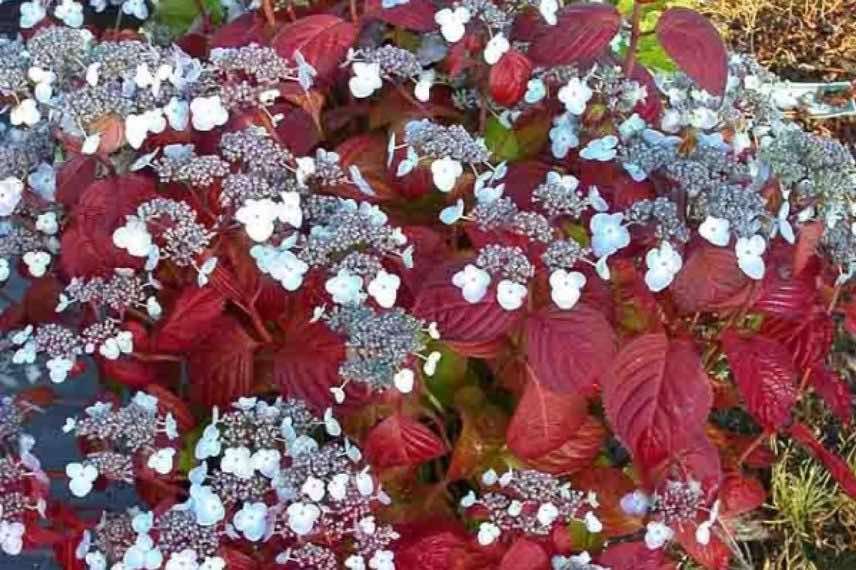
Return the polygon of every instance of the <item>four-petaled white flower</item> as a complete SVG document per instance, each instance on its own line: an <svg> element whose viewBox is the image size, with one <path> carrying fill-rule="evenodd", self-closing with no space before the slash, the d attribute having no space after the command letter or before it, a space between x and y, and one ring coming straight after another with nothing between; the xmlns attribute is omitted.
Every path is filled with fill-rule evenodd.
<svg viewBox="0 0 856 570"><path fill-rule="evenodd" d="M193 128L199 131L210 131L217 127L224 125L228 121L229 115L228 110L225 108L219 95L214 95L207 97L197 97L192 100L190 104L191 120Z"/></svg>
<svg viewBox="0 0 856 570"><path fill-rule="evenodd" d="M697 527L695 534L696 541L700 544L704 546L709 544L711 537L711 530L719 515L720 503L718 499L714 503L709 513L708 518Z"/></svg>
<svg viewBox="0 0 856 570"><path fill-rule="evenodd" d="M201 526L213 526L223 519L225 515L225 508L219 496L215 494L211 487L193 484L190 489L190 505L195 515L197 524Z"/></svg>
<svg viewBox="0 0 856 570"><path fill-rule="evenodd" d="M730 222L726 219L719 218L708 215L704 221L699 225L699 234L706 240L712 244L722 247L728 245L730 238Z"/></svg>
<svg viewBox="0 0 856 570"><path fill-rule="evenodd" d="M440 212L439 217L440 221L447 225L452 225L458 221L464 214L465 204L462 198L459 198L456 203L446 207Z"/></svg>
<svg viewBox="0 0 856 570"><path fill-rule="evenodd" d="M265 534L267 527L267 505L262 502L255 502L253 503L245 502L241 509L234 515L233 522L235 529L241 532L248 541L255 542L261 540Z"/></svg>
<svg viewBox="0 0 856 570"><path fill-rule="evenodd" d="M241 446L237 447L226 448L222 459L220 467L223 472L232 474L241 479L249 479L253 476L254 470L251 459L251 452L247 447Z"/></svg>
<svg viewBox="0 0 856 570"><path fill-rule="evenodd" d="M390 308L394 306L401 280L399 276L387 272L381 269L367 287L368 294L383 308Z"/></svg>
<svg viewBox="0 0 856 570"><path fill-rule="evenodd" d="M464 299L471 303L477 303L483 299L486 293L491 280L490 274L486 271L471 264L467 264L464 268L453 275L452 282L455 286L461 289Z"/></svg>
<svg viewBox="0 0 856 570"><path fill-rule="evenodd" d="M152 246L152 236L148 231L146 223L138 218L131 216L127 216L125 225L121 226L113 231L112 240L115 246L127 250L130 255L137 257L147 257Z"/></svg>
<svg viewBox="0 0 856 570"><path fill-rule="evenodd" d="M790 244L794 244L796 239L793 228L788 219L790 212L790 203L786 200L784 200L780 207L772 229L771 239L778 234L781 234L782 238Z"/></svg>
<svg viewBox="0 0 856 570"><path fill-rule="evenodd" d="M319 507L311 503L294 502L288 506L286 511L288 519L288 526L297 536L303 536L311 533L317 520L321 516L321 511Z"/></svg>
<svg viewBox="0 0 856 570"><path fill-rule="evenodd" d="M528 288L524 285L507 279L503 279L498 283L497 290L497 301L502 308L508 311L512 311L521 307L528 293Z"/></svg>
<svg viewBox="0 0 856 570"><path fill-rule="evenodd" d="M263 475L269 478L274 478L279 471L281 455L279 451L275 449L259 449L252 454L251 461L252 467Z"/></svg>
<svg viewBox="0 0 856 570"><path fill-rule="evenodd" d="M442 192L449 192L454 188L458 178L463 174L463 168L460 162L449 157L446 157L432 161L431 168L434 185Z"/></svg>
<svg viewBox="0 0 856 570"><path fill-rule="evenodd" d="M674 531L669 527L663 523L658 521L650 521L646 527L646 533L644 537L644 541L648 549L652 550L656 550L661 548L674 537Z"/></svg>
<svg viewBox="0 0 856 570"><path fill-rule="evenodd" d="M147 534L139 534L134 544L125 551L122 562L124 568L128 570L155 570L160 568L163 562L163 555L159 549L155 546L152 538Z"/></svg>
<svg viewBox="0 0 856 570"><path fill-rule="evenodd" d="M566 85L559 89L557 96L560 101L564 104L567 111L575 115L582 115L585 110L587 102L591 99L593 92L584 81L577 77L573 77Z"/></svg>
<svg viewBox="0 0 856 570"><path fill-rule="evenodd" d="M135 149L139 149L142 145L149 133L157 134L163 132L166 127L166 120L161 109L153 109L140 114L132 114L127 116L125 120L125 137L129 145Z"/></svg>
<svg viewBox="0 0 856 570"><path fill-rule="evenodd" d="M454 43L462 39L466 31L466 24L471 20L471 13L466 7L458 7L454 9L449 8L445 8L435 13L435 21L441 28L441 33L444 39L450 43Z"/></svg>
<svg viewBox="0 0 856 570"><path fill-rule="evenodd" d="M10 122L13 126L26 125L31 127L37 124L41 118L41 114L39 110L35 99L27 98L22 101L13 107L10 113Z"/></svg>
<svg viewBox="0 0 856 570"><path fill-rule="evenodd" d="M442 357L442 353L438 351L432 351L428 356L425 361L423 365L423 371L428 377L433 376L436 371L437 366Z"/></svg>
<svg viewBox="0 0 856 570"><path fill-rule="evenodd" d="M573 116L569 113L563 113L553 119L553 126L548 134L551 141L551 151L554 157L558 159L562 159L566 157L571 148L576 148L579 144L579 139L577 135L578 127Z"/></svg>
<svg viewBox="0 0 856 570"><path fill-rule="evenodd" d="M762 256L766 249L766 242L762 236L756 234L749 238L743 237L738 239L735 247L735 251L739 267L746 275L755 280L759 280L763 278L765 271L765 264Z"/></svg>
<svg viewBox="0 0 856 570"><path fill-rule="evenodd" d="M482 522L479 527L477 538L479 544L483 546L487 546L495 542L501 534L500 528L495 524L488 522Z"/></svg>
<svg viewBox="0 0 856 570"><path fill-rule="evenodd" d="M49 377L52 382L57 383L62 383L67 378L68 374L74 366L75 362L73 359L58 356L47 360L46 365L49 372Z"/></svg>
<svg viewBox="0 0 856 570"><path fill-rule="evenodd" d="M30 0L21 4L20 9L20 26L24 29L29 29L33 27L45 18L47 14L45 7L40 0Z"/></svg>
<svg viewBox="0 0 856 570"><path fill-rule="evenodd" d="M339 304L357 304L364 298L363 288L363 280L359 275L355 275L346 269L340 269L335 276L327 280L325 284L325 289L332 297L333 302Z"/></svg>
<svg viewBox="0 0 856 570"><path fill-rule="evenodd" d="M671 245L668 241L664 241L659 248L654 248L648 251L646 258L647 271L644 278L646 284L651 291L656 292L662 291L673 281L674 277L680 270L682 266L682 259L680 255Z"/></svg>
<svg viewBox="0 0 856 570"><path fill-rule="evenodd" d="M15 556L21 553L23 546L23 537L25 530L24 524L17 522L10 522L3 519L0 523L0 547L7 555Z"/></svg>
<svg viewBox="0 0 856 570"><path fill-rule="evenodd" d="M190 119L190 106L188 102L173 96L163 109L163 112L171 128L177 131L183 131L189 123Z"/></svg>
<svg viewBox="0 0 856 570"><path fill-rule="evenodd" d="M557 24L557 14L559 7L558 0L540 0L538 7L539 12L547 23L552 26Z"/></svg>
<svg viewBox="0 0 856 570"><path fill-rule="evenodd" d="M614 135L608 135L603 137L591 140L580 152L580 157L588 160L609 161L615 158L617 154L617 150L618 138Z"/></svg>
<svg viewBox="0 0 856 570"><path fill-rule="evenodd" d="M12 214L20 201L24 188L22 181L16 177L10 176L0 180L0 216L8 216Z"/></svg>
<svg viewBox="0 0 856 570"><path fill-rule="evenodd" d="M606 213L598 213L593 216L590 221L590 229L592 233L591 247L595 255L599 258L610 255L622 248L627 246L630 242L630 235L628 230L622 223L624 216L622 212L610 214Z"/></svg>
<svg viewBox="0 0 856 570"><path fill-rule="evenodd" d="M28 78L35 83L34 94L35 98L38 102L45 103L49 102L53 93L53 83L57 77L55 72L34 66L28 69Z"/></svg>
<svg viewBox="0 0 856 570"><path fill-rule="evenodd" d="M160 449L148 457L147 466L163 476L171 472L173 468L173 463L176 450L168 447Z"/></svg>
<svg viewBox="0 0 856 570"><path fill-rule="evenodd" d="M35 226L37 230L48 235L55 235L59 229L55 212L45 212L37 217Z"/></svg>
<svg viewBox="0 0 856 570"><path fill-rule="evenodd" d="M198 570L199 566L196 552L192 549L188 548L178 552L173 553L167 561L164 570Z"/></svg>
<svg viewBox="0 0 856 570"><path fill-rule="evenodd" d="M434 83L436 76L436 72L432 69L422 71L419 75L414 90L414 96L421 102L428 102L430 99L430 90Z"/></svg>
<svg viewBox="0 0 856 570"><path fill-rule="evenodd" d="M484 49L483 56L486 62L490 65L496 64L501 58L511 47L509 42L503 33L498 33L489 40Z"/></svg>
<svg viewBox="0 0 856 570"><path fill-rule="evenodd" d="M586 284L586 279L585 275L577 271L567 271L563 269L556 269L551 274L549 280L551 291L551 299L560 309L567 310L572 309L578 301L581 295L581 289Z"/></svg>
<svg viewBox="0 0 856 570"><path fill-rule="evenodd" d="M324 499L326 491L324 482L320 479L310 475L304 482L300 490L314 502L318 502Z"/></svg>
<svg viewBox="0 0 856 570"><path fill-rule="evenodd" d="M85 497L92 489L94 481L98 478L99 473L95 466L89 464L85 465L77 462L67 464L65 470L66 474L69 478L69 488L72 494L77 497Z"/></svg>
<svg viewBox="0 0 856 570"><path fill-rule="evenodd" d="M50 254L44 251L32 251L24 254L22 258L27 267L29 273L35 277L42 277L47 272L47 268L51 260Z"/></svg>
<svg viewBox="0 0 856 570"><path fill-rule="evenodd" d="M354 76L350 78L348 85L353 96L357 98L365 98L369 97L377 90L382 88L383 82L380 75L381 71L379 63L354 62L352 66Z"/></svg>
<svg viewBox="0 0 856 570"><path fill-rule="evenodd" d="M83 23L83 5L73 0L62 0L56 7L54 10L54 15L68 26L74 28L79 28Z"/></svg>
<svg viewBox="0 0 856 570"><path fill-rule="evenodd" d="M649 510L651 505L651 501L647 494L639 490L634 490L634 491L623 496L620 501L620 507L627 515L638 517L644 516Z"/></svg>
<svg viewBox="0 0 856 570"><path fill-rule="evenodd" d="M535 104L546 96L546 86L542 79L536 78L528 80L527 84L527 89L524 95L524 102L531 104ZM550 2L555 0L546 0Z"/></svg>
<svg viewBox="0 0 856 570"><path fill-rule="evenodd" d="M584 523L586 528L588 532L593 533L598 533L602 532L603 528L603 524L592 511L587 511L584 517Z"/></svg>
<svg viewBox="0 0 856 570"><path fill-rule="evenodd" d="M394 561L394 552L389 550L376 550L369 561L369 568L373 570L395 570L396 568Z"/></svg>
<svg viewBox="0 0 856 570"><path fill-rule="evenodd" d="M407 368L403 368L396 373L393 378L393 384L399 392L406 394L411 392L413 388L415 375L412 369Z"/></svg>
<svg viewBox="0 0 856 570"><path fill-rule="evenodd" d="M540 505L536 515L538 522L543 526L550 527L557 518L558 518L559 514L558 508L552 503L544 503Z"/></svg>

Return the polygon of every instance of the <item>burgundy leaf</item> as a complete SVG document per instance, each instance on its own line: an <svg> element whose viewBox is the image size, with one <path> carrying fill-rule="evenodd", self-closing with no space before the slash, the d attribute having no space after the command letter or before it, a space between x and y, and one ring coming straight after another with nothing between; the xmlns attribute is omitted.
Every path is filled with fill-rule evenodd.
<svg viewBox="0 0 856 570"><path fill-rule="evenodd" d="M627 542L612 545L605 549L597 559L598 564L614 570L663 570L666 558L662 549L651 550L642 542Z"/></svg>
<svg viewBox="0 0 856 570"><path fill-rule="evenodd" d="M738 270L736 256L730 248L720 248L705 244L692 251L670 289L674 300L681 313L690 314L703 311L727 309L742 305L754 289L752 282L742 271Z"/></svg>
<svg viewBox="0 0 856 570"><path fill-rule="evenodd" d="M427 427L414 419L403 415L399 413L387 418L377 425L369 432L364 445L364 450L368 461L374 466L380 468L411 466L426 462L446 454L448 450L444 442Z"/></svg>
<svg viewBox="0 0 856 570"><path fill-rule="evenodd" d="M76 155L61 165L56 174L56 200L67 208L72 208L77 202L81 194L96 178L97 161L95 157L86 155Z"/></svg>
<svg viewBox="0 0 856 570"><path fill-rule="evenodd" d="M512 545L502 558L499 570L548 570L550 566L548 556L543 547L536 542L525 538L518 538Z"/></svg>
<svg viewBox="0 0 856 570"><path fill-rule="evenodd" d="M809 428L801 423L795 422L789 430L790 435L801 444L817 459L826 467L830 474L839 484L844 492L852 498L856 499L856 476L848 463L840 456L826 449L814 436Z"/></svg>
<svg viewBox="0 0 856 570"><path fill-rule="evenodd" d="M526 463L537 470L559 476L573 474L592 466L600 453L608 435L608 431L601 420L589 414L572 433L566 434L569 438L558 447L536 458L527 459Z"/></svg>
<svg viewBox="0 0 856 570"><path fill-rule="evenodd" d="M664 333L651 333L635 338L619 352L609 373L603 376L603 399L607 416L613 429L638 462L645 466L653 466L687 446L687 436L697 434L702 430L712 403L711 387L694 344L688 339L668 339Z"/></svg>
<svg viewBox="0 0 856 570"><path fill-rule="evenodd" d="M410 0L404 4L385 9L382 5L382 0L367 0L365 6L365 16L375 18L392 25L418 32L429 32L438 27L433 17L437 9L434 3L429 0Z"/></svg>
<svg viewBox="0 0 856 570"><path fill-rule="evenodd" d="M815 392L820 396L829 408L843 424L849 424L852 419L852 402L853 396L848 384L844 381L838 373L829 369L826 365L821 365L811 369L810 383Z"/></svg>
<svg viewBox="0 0 856 570"><path fill-rule="evenodd" d="M534 459L557 448L570 438L587 418L587 403L583 397L575 394L553 392L538 381L529 370L529 379L522 397L510 422L507 433L507 445L521 459Z"/></svg>
<svg viewBox="0 0 856 570"><path fill-rule="evenodd" d="M506 333L519 320L519 311L505 311L496 300L495 288L491 287L483 299L477 303L470 303L464 299L460 289L452 284L452 276L464 266L460 262L442 267L427 278L421 288L417 291L412 313L416 316L430 322L436 322L443 341L452 344L456 349L471 344L478 345L491 343Z"/></svg>
<svg viewBox="0 0 856 570"><path fill-rule="evenodd" d="M175 302L166 313L166 318L160 322L154 338L154 344L157 351L170 352L182 352L193 348L200 339L211 332L210 325L221 315L226 301L217 289L210 287L200 288L192 287L183 290Z"/></svg>
<svg viewBox="0 0 856 570"><path fill-rule="evenodd" d="M259 344L248 334L240 323L231 318L223 316L209 325L210 334L190 355L188 361L188 374L190 379L192 400L197 403L208 406L216 405L224 406L241 396L251 393L254 380L254 354Z"/></svg>
<svg viewBox="0 0 856 570"><path fill-rule="evenodd" d="M822 309L815 306L813 311L805 313L799 320L795 320L767 317L763 321L760 333L768 337L779 341L787 348L797 369L802 371L822 365L832 345L835 328L832 318Z"/></svg>
<svg viewBox="0 0 856 570"><path fill-rule="evenodd" d="M691 9L680 7L675 7L666 10L659 18L656 28L657 36L663 48L682 70L701 87L713 95L722 96L725 90L728 73L726 48L717 30L705 17Z"/></svg>
<svg viewBox="0 0 856 570"><path fill-rule="evenodd" d="M699 543L696 539L696 531L698 524L694 522L687 522L677 526L676 539L687 553L694 559L696 563L707 570L728 570L731 557L731 549L712 531L710 541L706 545Z"/></svg>
<svg viewBox="0 0 856 570"><path fill-rule="evenodd" d="M561 392L573 392L590 395L595 389L599 378L609 365L616 351L616 340L614 331L602 313L587 305L580 303L568 311L546 308L530 316L525 323L525 334L528 360L539 382L551 389Z"/></svg>
<svg viewBox="0 0 856 570"><path fill-rule="evenodd" d="M767 493L762 483L755 478L736 473L732 473L724 477L718 496L721 502L721 515L730 519L752 511L761 507L766 499Z"/></svg>
<svg viewBox="0 0 856 570"><path fill-rule="evenodd" d="M518 50L508 50L495 65L491 67L489 78L489 88L491 96L496 102L503 106L512 107L522 98L527 89L527 84L531 75L532 65L528 58Z"/></svg>
<svg viewBox="0 0 856 570"><path fill-rule="evenodd" d="M736 383L747 405L748 410L757 421L767 430L776 430L784 426L790 419L791 411L797 397L797 391L794 384L796 375L790 352L780 343L775 340L758 335L747 337L741 337L732 329L723 334L723 346Z"/></svg>
<svg viewBox="0 0 856 570"><path fill-rule="evenodd" d="M620 29L621 21L620 13L611 5L607 4L582 2L569 5L559 11L557 25L553 26L542 23L527 53L530 58L537 64L548 66L563 65L595 57L602 52Z"/></svg>
<svg viewBox="0 0 856 570"><path fill-rule="evenodd" d="M341 62L357 37L358 30L354 24L329 14L318 14L305 17L282 28L271 40L271 46L282 57L292 59L296 51L300 51L307 62L314 66L320 76L323 77L333 72Z"/></svg>

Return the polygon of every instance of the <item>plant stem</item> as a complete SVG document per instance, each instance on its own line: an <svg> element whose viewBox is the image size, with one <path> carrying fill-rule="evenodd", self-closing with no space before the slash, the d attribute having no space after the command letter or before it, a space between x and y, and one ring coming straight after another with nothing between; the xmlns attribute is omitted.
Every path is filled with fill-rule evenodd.
<svg viewBox="0 0 856 570"><path fill-rule="evenodd" d="M630 42L624 64L624 74L627 78L633 73L640 35L641 19L641 5L638 1L634 3L631 18L631 33Z"/></svg>
<svg viewBox="0 0 856 570"><path fill-rule="evenodd" d="M741 455L738 461L738 465L742 465L751 454L762 444L769 434L767 432L763 432L757 436Z"/></svg>

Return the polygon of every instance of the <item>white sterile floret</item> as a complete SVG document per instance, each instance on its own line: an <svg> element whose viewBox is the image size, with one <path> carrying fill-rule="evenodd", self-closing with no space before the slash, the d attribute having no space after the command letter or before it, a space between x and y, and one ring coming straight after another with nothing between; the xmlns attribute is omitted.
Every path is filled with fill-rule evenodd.
<svg viewBox="0 0 856 570"><path fill-rule="evenodd" d="M623 496L620 500L620 507L625 513L631 516L641 517L647 513L651 506L651 500L647 494L639 490L634 490L634 491Z"/></svg>
<svg viewBox="0 0 856 570"><path fill-rule="evenodd" d="M349 88L353 96L357 98L366 98L370 96L377 90L382 88L383 82L380 75L381 71L379 63L353 62L352 69L355 75L349 79Z"/></svg>
<svg viewBox="0 0 856 570"><path fill-rule="evenodd" d="M652 521L647 524L644 539L647 548L651 550L656 550L661 548L674 537L674 531L669 527L663 523L658 521Z"/></svg>
<svg viewBox="0 0 856 570"><path fill-rule="evenodd" d="M172 471L173 467L174 458L176 451L174 448L163 448L150 455L147 461L147 466L156 472L162 475L166 475Z"/></svg>
<svg viewBox="0 0 856 570"><path fill-rule="evenodd" d="M323 418L325 430L327 434L334 437L338 437L342 433L342 429L340 424L337 419L333 415L332 408L327 408L324 413Z"/></svg>
<svg viewBox="0 0 856 570"><path fill-rule="evenodd" d="M538 7L539 12L547 23L552 26L557 24L557 14L559 7L558 0L540 0Z"/></svg>
<svg viewBox="0 0 856 570"><path fill-rule="evenodd" d="M35 99L28 98L23 100L12 108L10 115L10 122L13 126L26 125L31 127L37 124L42 117Z"/></svg>
<svg viewBox="0 0 856 570"><path fill-rule="evenodd" d="M225 518L225 508L221 500L218 495L214 493L211 487L197 484L192 484L190 490L190 506L196 518L196 522L201 526L213 526Z"/></svg>
<svg viewBox="0 0 856 570"><path fill-rule="evenodd" d="M466 7L458 7L454 9L449 8L445 8L435 13L434 21L441 27L441 34L446 41L450 43L454 43L462 39L466 31L466 24L471 20L471 13Z"/></svg>
<svg viewBox="0 0 856 570"><path fill-rule="evenodd" d="M394 561L394 552L389 550L376 550L369 561L369 568L373 570L395 570L396 568Z"/></svg>
<svg viewBox="0 0 856 570"><path fill-rule="evenodd" d="M324 481L315 477L310 475L305 481L301 488L302 493L309 497L313 502L320 502L324 498L326 491Z"/></svg>
<svg viewBox="0 0 856 570"><path fill-rule="evenodd" d="M8 216L12 214L20 201L24 188L23 182L18 178L10 176L0 180L0 216Z"/></svg>
<svg viewBox="0 0 856 570"><path fill-rule="evenodd" d="M73 0L62 0L56 7L54 10L55 17L60 20L68 26L74 28L79 28L83 23L83 5Z"/></svg>
<svg viewBox="0 0 856 570"><path fill-rule="evenodd" d="M755 280L759 280L763 278L765 271L765 264L762 256L766 249L766 241L759 235L754 235L749 238L742 237L738 239L735 247L735 251L739 267L746 275Z"/></svg>
<svg viewBox="0 0 856 570"><path fill-rule="evenodd" d="M531 104L535 104L546 96L546 85L542 79L535 78L529 80L527 83L527 89L524 95L524 102Z"/></svg>
<svg viewBox="0 0 856 570"><path fill-rule="evenodd" d="M124 0L122 3L122 12L128 15L130 15L140 20L145 20L149 15L148 7L145 0Z"/></svg>
<svg viewBox="0 0 856 570"><path fill-rule="evenodd" d="M22 258L27 267L29 273L34 277L42 277L46 272L51 260L50 254L44 251L32 251L24 254Z"/></svg>
<svg viewBox="0 0 856 570"><path fill-rule="evenodd" d="M486 271L471 264L467 264L464 268L453 275L452 282L455 286L461 289L464 299L471 303L477 303L483 299L486 294L491 281L490 274Z"/></svg>
<svg viewBox="0 0 856 570"><path fill-rule="evenodd" d="M591 246L594 253L598 258L612 254L630 244L630 235L628 230L622 223L624 216L622 212L610 214L606 213L599 213L594 215L590 221L590 229L592 233L592 237Z"/></svg>
<svg viewBox="0 0 856 570"><path fill-rule="evenodd" d="M465 208L465 204L463 199L459 198L456 203L446 207L440 212L439 217L440 221L447 225L452 225L458 221L463 216Z"/></svg>
<svg viewBox="0 0 856 570"><path fill-rule="evenodd" d="M482 522L479 527L477 537L478 543L482 546L487 546L495 542L501 534L500 528L495 524L488 522Z"/></svg>
<svg viewBox="0 0 856 570"><path fill-rule="evenodd" d="M593 92L584 81L577 77L573 77L566 85L559 89L557 96L560 101L564 104L567 111L575 115L582 115L585 110L587 102L591 99Z"/></svg>
<svg viewBox="0 0 856 570"><path fill-rule="evenodd" d="M558 159L562 159L566 157L571 148L575 148L579 145L578 130L578 126L570 113L563 113L553 119L553 126L548 134L551 141L551 151L554 157Z"/></svg>
<svg viewBox="0 0 856 570"><path fill-rule="evenodd" d="M267 505L262 502L256 502L252 503L246 502L242 507L233 517L233 524L236 530L242 533L246 539L252 542L257 542L263 538L267 529Z"/></svg>
<svg viewBox="0 0 856 570"><path fill-rule="evenodd" d="M390 308L394 306L401 281L399 276L385 271L386 270L380 270L371 282L367 285L367 293L383 308Z"/></svg>
<svg viewBox="0 0 856 570"><path fill-rule="evenodd" d="M588 511L584 516L584 523L587 531L591 533L598 533L602 532L603 528L603 524L592 511Z"/></svg>
<svg viewBox="0 0 856 570"><path fill-rule="evenodd" d="M3 258L0 258L0 282L6 281L10 275L11 271L10 265L7 259Z"/></svg>
<svg viewBox="0 0 856 570"><path fill-rule="evenodd" d="M577 271L568 271L561 269L557 269L552 272L549 279L549 283L551 288L551 299L560 309L567 310L572 309L576 304L580 298L582 289L586 282L585 275Z"/></svg>
<svg viewBox="0 0 856 570"><path fill-rule="evenodd" d="M609 161L613 159L617 156L617 150L618 138L613 135L608 135L600 138L591 140L580 152L580 156L586 160Z"/></svg>
<svg viewBox="0 0 856 570"><path fill-rule="evenodd" d="M483 52L484 60L490 65L496 64L501 58L511 47L509 42L503 33L498 33L489 40Z"/></svg>
<svg viewBox="0 0 856 570"><path fill-rule="evenodd" d="M709 544L711 537L711 530L719 515L720 502L717 499L714 503L709 513L708 518L697 527L695 534L695 538L698 543L704 546Z"/></svg>
<svg viewBox="0 0 856 570"><path fill-rule="evenodd" d="M46 17L47 13L45 7L40 0L30 0L21 4L20 9L20 18L19 23L21 28L26 29L32 28Z"/></svg>
<svg viewBox="0 0 856 570"><path fill-rule="evenodd" d="M321 511L319 507L311 503L294 502L288 506L286 511L288 519L288 526L297 536L303 536L311 533L317 520L321 516Z"/></svg>
<svg viewBox="0 0 856 570"><path fill-rule="evenodd" d="M36 101L43 103L48 103L53 95L53 83L57 77L55 72L34 66L29 68L27 74L30 80L35 83L34 94Z"/></svg>
<svg viewBox="0 0 856 570"><path fill-rule="evenodd" d="M207 97L198 97L193 99L190 104L190 109L192 120L192 125L195 130L202 131L210 131L217 127L224 125L228 121L229 115L228 110L224 107L219 94Z"/></svg>
<svg viewBox="0 0 856 570"><path fill-rule="evenodd" d="M244 225L245 230L251 239L257 242L263 242L270 238L274 231L274 223L277 218L276 203L272 200L268 198L262 199L247 199L235 214L235 219Z"/></svg>
<svg viewBox="0 0 856 570"><path fill-rule="evenodd" d="M536 515L538 522L543 526L547 527L552 525L554 521L558 518L559 514L558 508L553 503L544 503L540 505Z"/></svg>
<svg viewBox="0 0 856 570"><path fill-rule="evenodd" d="M790 212L790 203L786 200L781 204L774 223L771 239L778 234L781 234L782 238L790 244L794 244L796 240L795 234L793 228L788 219Z"/></svg>
<svg viewBox="0 0 856 570"><path fill-rule="evenodd" d="M12 556L20 554L23 548L23 536L26 529L25 525L20 522L13 522L2 520L0 523L0 548L5 553Z"/></svg>
<svg viewBox="0 0 856 570"><path fill-rule="evenodd" d="M247 447L241 446L234 448L226 448L224 452L220 467L223 472L232 474L241 479L249 479L253 476L254 470L251 459L251 452Z"/></svg>
<svg viewBox="0 0 856 570"><path fill-rule="evenodd" d="M507 279L503 279L498 283L497 290L497 300L500 306L505 310L512 311L521 307L528 293L528 289L526 286Z"/></svg>
<svg viewBox="0 0 856 570"><path fill-rule="evenodd" d="M177 131L182 131L186 128L190 121L190 106L188 102L173 96L163 109L163 112L171 128Z"/></svg>
<svg viewBox="0 0 856 570"><path fill-rule="evenodd" d="M455 187L457 180L463 173L463 168L460 162L449 157L445 157L432 162L431 167L433 181L435 186L442 192L449 192Z"/></svg>
<svg viewBox="0 0 856 570"><path fill-rule="evenodd" d="M325 289L332 297L333 302L339 304L358 304L364 299L363 286L363 280L359 275L355 275L346 269L340 269L335 276L327 280L325 284Z"/></svg>
<svg viewBox="0 0 856 570"><path fill-rule="evenodd" d="M393 378L393 384L400 393L407 394L413 390L415 376L414 371L408 368L404 368L396 373Z"/></svg>
<svg viewBox="0 0 856 570"><path fill-rule="evenodd" d="M147 534L138 534L135 543L125 551L122 561L122 567L126 570L155 570L161 568L163 561L163 555L159 549L155 546L152 538Z"/></svg>
<svg viewBox="0 0 856 570"><path fill-rule="evenodd" d="M196 552L192 549L188 548L181 551L172 553L164 566L164 570L198 570L199 566Z"/></svg>
<svg viewBox="0 0 856 570"><path fill-rule="evenodd" d="M94 481L98 478L98 471L95 466L78 463L69 463L64 470L69 479L69 488L72 494L77 497L85 497L92 489Z"/></svg>
<svg viewBox="0 0 856 570"><path fill-rule="evenodd" d="M714 245L722 247L728 245L730 238L730 222L726 219L718 218L710 215L699 225L699 234L707 241Z"/></svg>
<svg viewBox="0 0 856 570"><path fill-rule="evenodd" d="M152 246L152 236L148 231L146 223L138 218L131 216L127 216L125 225L121 226L113 231L112 240L115 246L128 251L130 255L138 257L147 257Z"/></svg>
<svg viewBox="0 0 856 570"><path fill-rule="evenodd" d="M648 251L646 258L647 271L644 278L646 284L651 291L658 292L666 288L673 280L675 276L680 270L682 266L682 259L679 253L673 248L669 242L664 241L659 248L654 248Z"/></svg>
<svg viewBox="0 0 856 570"><path fill-rule="evenodd" d="M432 69L421 72L414 88L414 95L419 102L428 102L430 99L430 91L436 78L436 72Z"/></svg>
<svg viewBox="0 0 856 570"><path fill-rule="evenodd" d="M37 230L48 235L55 235L58 231L58 224L56 214L55 212L45 212L37 217L35 226Z"/></svg>
<svg viewBox="0 0 856 570"><path fill-rule="evenodd" d="M57 383L62 383L67 378L68 374L74 366L75 361L71 359L58 356L47 360L46 365L49 372L49 377L52 382Z"/></svg>

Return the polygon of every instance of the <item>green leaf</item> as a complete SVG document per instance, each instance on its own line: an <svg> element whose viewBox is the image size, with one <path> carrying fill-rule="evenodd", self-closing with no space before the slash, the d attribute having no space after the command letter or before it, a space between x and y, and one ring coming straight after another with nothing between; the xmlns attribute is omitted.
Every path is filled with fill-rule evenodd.
<svg viewBox="0 0 856 570"><path fill-rule="evenodd" d="M603 533L599 533L595 534L588 531L583 521L577 520L571 520L568 524L568 530L574 550L583 550L591 552L595 552L600 551L603 547L605 540Z"/></svg>
<svg viewBox="0 0 856 570"><path fill-rule="evenodd" d="M214 24L219 24L223 18L223 10L219 0L197 0L161 0L158 5L157 16L159 22L169 27L174 34L182 35L190 28L194 21L200 14L198 3L204 5Z"/></svg>
<svg viewBox="0 0 856 570"><path fill-rule="evenodd" d="M521 120L513 129L505 126L495 117L490 117L487 122L485 130L485 143L493 155L494 159L502 161L514 161L532 157L539 153L548 138L550 127L550 118L545 115L539 114Z"/></svg>

